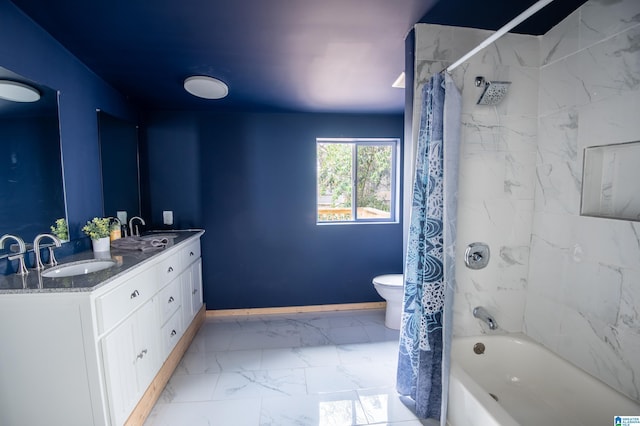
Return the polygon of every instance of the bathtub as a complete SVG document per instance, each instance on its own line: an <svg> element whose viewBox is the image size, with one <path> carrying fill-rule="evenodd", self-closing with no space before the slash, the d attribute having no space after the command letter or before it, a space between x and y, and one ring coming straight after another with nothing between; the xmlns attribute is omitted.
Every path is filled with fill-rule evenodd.
<svg viewBox="0 0 640 426"><path fill-rule="evenodd" d="M613 425L614 416L640 416L640 404L617 392L603 383L570 364L522 334L511 334L457 338L453 339L449 397L448 424L452 426L488 426L499 425L504 426L591 425L596 426ZM484 353L479 355L474 352L474 345L479 342L485 345Z"/></svg>

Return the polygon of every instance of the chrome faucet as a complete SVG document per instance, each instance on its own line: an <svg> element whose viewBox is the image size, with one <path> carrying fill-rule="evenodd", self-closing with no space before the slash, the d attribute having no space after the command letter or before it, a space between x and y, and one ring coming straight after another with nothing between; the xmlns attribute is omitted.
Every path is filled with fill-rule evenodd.
<svg viewBox="0 0 640 426"><path fill-rule="evenodd" d="M496 330L498 327L497 323L495 320L488 312L484 307L478 306L473 309L473 316L479 319L487 324L490 330Z"/></svg>
<svg viewBox="0 0 640 426"><path fill-rule="evenodd" d="M131 235L140 236L139 227L136 227L134 233L133 221L136 219L140 221L141 225L146 225L145 221L140 217L136 216L133 216L129 221L129 231Z"/></svg>
<svg viewBox="0 0 640 426"><path fill-rule="evenodd" d="M40 248L40 241L44 238L50 238L54 243L56 247L61 247L61 243L60 239L53 235L44 233L37 235L34 240L33 246L35 257L35 269L40 270L45 269L41 259ZM50 246L49 251L50 257L49 261L49 265L53 266L57 265L57 261L55 258L52 248Z"/></svg>
<svg viewBox="0 0 640 426"><path fill-rule="evenodd" d="M19 275L25 275L29 272L25 265L25 261L24 257L26 253L26 246L24 242L20 237L14 235L8 234L4 234L0 239L0 249L4 249L4 244L6 240L11 239L15 240L18 244L19 250L17 254L8 256L8 260L12 260L19 259L19 269L15 272Z"/></svg>

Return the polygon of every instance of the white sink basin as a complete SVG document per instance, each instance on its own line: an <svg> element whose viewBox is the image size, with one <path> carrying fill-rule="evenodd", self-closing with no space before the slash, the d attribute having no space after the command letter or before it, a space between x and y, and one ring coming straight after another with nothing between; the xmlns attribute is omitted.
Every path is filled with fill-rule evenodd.
<svg viewBox="0 0 640 426"><path fill-rule="evenodd" d="M79 261L55 266L55 267L45 270L41 274L43 277L52 278L68 277L73 276L83 275L103 270L111 267L115 265L114 260L87 260L85 261Z"/></svg>

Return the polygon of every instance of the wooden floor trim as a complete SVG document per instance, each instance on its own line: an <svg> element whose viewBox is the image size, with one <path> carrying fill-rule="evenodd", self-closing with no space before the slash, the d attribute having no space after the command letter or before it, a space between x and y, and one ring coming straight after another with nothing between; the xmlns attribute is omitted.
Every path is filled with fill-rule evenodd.
<svg viewBox="0 0 640 426"><path fill-rule="evenodd" d="M184 354L190 345L198 330L204 322L206 315L206 308L204 305L197 314L191 324L177 344L151 383L125 423L125 426L139 426L143 425L161 394L163 390Z"/></svg>
<svg viewBox="0 0 640 426"><path fill-rule="evenodd" d="M337 304L323 305L296 306L286 307L260 308L236 309L206 310L206 318L236 316L242 316L280 314L305 313L355 310L378 309L385 308L387 302L368 302L364 303Z"/></svg>

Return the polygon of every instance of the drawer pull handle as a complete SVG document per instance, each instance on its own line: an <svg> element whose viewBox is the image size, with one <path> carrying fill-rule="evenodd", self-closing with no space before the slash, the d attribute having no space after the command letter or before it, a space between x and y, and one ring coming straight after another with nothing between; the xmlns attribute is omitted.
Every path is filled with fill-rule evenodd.
<svg viewBox="0 0 640 426"><path fill-rule="evenodd" d="M147 349L143 349L137 356L137 359L142 359L147 353L148 352Z"/></svg>
<svg viewBox="0 0 640 426"><path fill-rule="evenodd" d="M197 289L193 289L192 291L192 295L194 295L199 291Z"/></svg>
<svg viewBox="0 0 640 426"><path fill-rule="evenodd" d="M169 300L168 298L168 303L171 303L175 301L173 300L175 300L173 296L170 296Z"/></svg>
<svg viewBox="0 0 640 426"><path fill-rule="evenodd" d="M135 291L131 293L130 298L133 299L137 297L138 295L139 297L139 291L137 290L133 290Z"/></svg>
<svg viewBox="0 0 640 426"><path fill-rule="evenodd" d="M175 336L177 333L175 329L173 331L172 329L171 336Z"/></svg>
<svg viewBox="0 0 640 426"><path fill-rule="evenodd" d="M174 271L173 267L171 266L170 266L167 271L167 273L170 273Z"/></svg>
<svg viewBox="0 0 640 426"><path fill-rule="evenodd" d="M194 256L194 252L192 250L190 253L190 256Z"/></svg>

